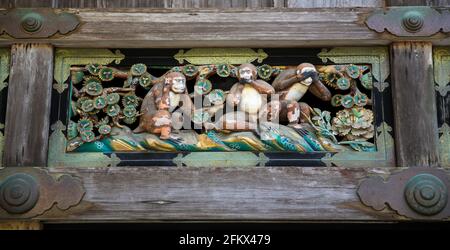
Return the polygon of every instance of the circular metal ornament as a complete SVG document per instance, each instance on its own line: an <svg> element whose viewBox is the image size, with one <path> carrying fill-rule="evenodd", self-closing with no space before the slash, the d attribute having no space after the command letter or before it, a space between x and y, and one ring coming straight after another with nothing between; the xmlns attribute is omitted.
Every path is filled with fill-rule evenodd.
<svg viewBox="0 0 450 250"><path fill-rule="evenodd" d="M17 214L22 214L32 209L37 203L39 199L39 186L36 180L33 176L26 174L22 173L18 173L8 177L5 181L1 183L0 188L0 206L5 210L10 213Z"/></svg>
<svg viewBox="0 0 450 250"><path fill-rule="evenodd" d="M101 84L93 81L94 82L87 83L85 87L86 89L86 93L92 96L97 96L103 93L103 88Z"/></svg>
<svg viewBox="0 0 450 250"><path fill-rule="evenodd" d="M108 67L103 67L105 68L101 68L98 74L100 79L103 81L110 81L114 79L114 71L113 69Z"/></svg>
<svg viewBox="0 0 450 250"><path fill-rule="evenodd" d="M85 95L84 97L80 97L76 102L76 107L80 109L82 108L82 105L86 100L90 100L90 98L86 97Z"/></svg>
<svg viewBox="0 0 450 250"><path fill-rule="evenodd" d="M346 90L350 88L350 83L349 79L345 78L346 77L342 77L338 79L336 83L338 88L341 90Z"/></svg>
<svg viewBox="0 0 450 250"><path fill-rule="evenodd" d="M144 74L147 70L147 66L146 65L142 63L137 63L139 64L135 64L131 66L131 74L134 76L140 76Z"/></svg>
<svg viewBox="0 0 450 250"><path fill-rule="evenodd" d="M119 105L115 104L114 105L110 105L107 107L107 111L106 111L109 116L113 117L117 116L120 112L120 110L121 110Z"/></svg>
<svg viewBox="0 0 450 250"><path fill-rule="evenodd" d="M135 117L137 113L137 111L135 107L136 106L130 105L124 107L123 112L124 116L128 118L133 117Z"/></svg>
<svg viewBox="0 0 450 250"><path fill-rule="evenodd" d="M194 65L190 64L187 65L186 65L182 68L182 72L185 76L190 77L191 77L195 76L198 72L198 67Z"/></svg>
<svg viewBox="0 0 450 250"><path fill-rule="evenodd" d="M132 124L136 122L136 117L124 117L126 118L122 120L127 124Z"/></svg>
<svg viewBox="0 0 450 250"><path fill-rule="evenodd" d="M362 107L366 105L367 105L368 101L368 99L367 95L366 95L362 93L357 93L354 97L353 96L354 104L360 107Z"/></svg>
<svg viewBox="0 0 450 250"><path fill-rule="evenodd" d="M214 105L219 105L224 103L226 99L226 96L223 90L219 89L213 89L207 96L208 100Z"/></svg>
<svg viewBox="0 0 450 250"><path fill-rule="evenodd" d="M101 65L97 64L89 64L85 66L86 70L91 74L94 75L98 75L99 71L100 73Z"/></svg>
<svg viewBox="0 0 450 250"><path fill-rule="evenodd" d="M71 77L71 81L73 84L77 84L83 81L84 77L85 76L83 71L74 71L73 73L72 71Z"/></svg>
<svg viewBox="0 0 450 250"><path fill-rule="evenodd" d="M271 77L273 71L271 66L266 64L259 66L257 69L258 76L262 79L267 80Z"/></svg>
<svg viewBox="0 0 450 250"><path fill-rule="evenodd" d="M354 100L352 96L350 95L346 95L342 97L341 101L341 105L346 108L350 108L353 107L354 104Z"/></svg>
<svg viewBox="0 0 450 250"><path fill-rule="evenodd" d="M196 110L198 111L194 111L194 113L192 117L192 121L197 124L201 124L208 121L210 117L209 113L205 112L202 110Z"/></svg>
<svg viewBox="0 0 450 250"><path fill-rule="evenodd" d="M420 214L429 216L437 214L445 208L447 204L448 198L448 190L445 184L437 177L433 175L423 173L425 174L419 174L411 178L407 183L404 190L404 197L408 206L416 212Z"/></svg>
<svg viewBox="0 0 450 250"><path fill-rule="evenodd" d="M351 78L355 79L359 77L360 75L360 68L358 66L354 65L350 65L346 67L346 72Z"/></svg>
<svg viewBox="0 0 450 250"><path fill-rule="evenodd" d="M212 85L210 81L207 79L200 79L195 83L194 90L195 92L200 95L208 94L212 89Z"/></svg>
<svg viewBox="0 0 450 250"><path fill-rule="evenodd" d="M98 129L98 132L103 135L105 135L110 134L111 130L112 129L110 125L106 124L102 124L104 125L100 125Z"/></svg>
<svg viewBox="0 0 450 250"><path fill-rule="evenodd" d="M139 106L139 98L134 94L127 94L129 95L125 95L122 99L122 102L123 106L131 106L135 107Z"/></svg>
<svg viewBox="0 0 450 250"><path fill-rule="evenodd" d="M81 132L87 131L91 131L93 128L93 123L90 119L84 118L83 118L79 120L77 124L77 128L78 132L83 133Z"/></svg>
<svg viewBox="0 0 450 250"><path fill-rule="evenodd" d="M120 95L117 93L112 93L108 94L106 98L108 105L110 105L117 104L118 103L120 99Z"/></svg>
<svg viewBox="0 0 450 250"><path fill-rule="evenodd" d="M227 64L221 64L217 65L217 71L216 69L217 75L219 75L221 77L228 77L230 75L231 71L231 67Z"/></svg>
<svg viewBox="0 0 450 250"><path fill-rule="evenodd" d="M407 31L413 33L420 31L422 28L424 23L424 19L422 14L421 13L417 11L412 10L405 13L402 18L402 27Z"/></svg>
<svg viewBox="0 0 450 250"><path fill-rule="evenodd" d="M372 89L373 87L373 82L372 75L370 72L362 75L361 75L360 79L361 83L362 86L367 89Z"/></svg>
<svg viewBox="0 0 450 250"><path fill-rule="evenodd" d="M331 100L331 105L335 107L341 106L342 102L341 104L342 98L343 96L339 94L337 94L333 96Z"/></svg>
<svg viewBox="0 0 450 250"><path fill-rule="evenodd" d="M80 133L80 134L82 141L87 142L91 142L95 140L95 135L93 131L84 131Z"/></svg>
<svg viewBox="0 0 450 250"><path fill-rule="evenodd" d="M89 99L87 100L86 100L82 103L82 107L81 107L84 112L89 112L93 111L95 107L94 105L94 101Z"/></svg>
<svg viewBox="0 0 450 250"><path fill-rule="evenodd" d="M139 83L142 87L146 88L150 86L151 84L151 82L152 78L150 74L146 72L147 73L145 73L141 76L139 78Z"/></svg>
<svg viewBox="0 0 450 250"><path fill-rule="evenodd" d="M42 27L43 22L43 18L40 14L36 13L28 13L22 18L20 24L22 28L25 32L32 33L38 32Z"/></svg>
<svg viewBox="0 0 450 250"><path fill-rule="evenodd" d="M94 107L97 109L104 109L102 108L106 107L107 103L106 97L102 96L99 96L94 99Z"/></svg>

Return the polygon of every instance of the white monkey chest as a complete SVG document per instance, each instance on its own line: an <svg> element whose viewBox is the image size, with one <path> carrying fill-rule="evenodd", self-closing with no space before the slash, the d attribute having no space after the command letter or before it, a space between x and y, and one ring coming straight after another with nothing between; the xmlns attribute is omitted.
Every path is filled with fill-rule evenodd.
<svg viewBox="0 0 450 250"><path fill-rule="evenodd" d="M262 105L263 101L261 96L260 93L249 84L245 84L241 94L241 99L239 105L240 110L246 112L250 114L257 114Z"/></svg>
<svg viewBox="0 0 450 250"><path fill-rule="evenodd" d="M285 99L288 100L295 101L299 101L303 96L306 92L309 87L304 85L305 84L295 83L289 89L286 95Z"/></svg>

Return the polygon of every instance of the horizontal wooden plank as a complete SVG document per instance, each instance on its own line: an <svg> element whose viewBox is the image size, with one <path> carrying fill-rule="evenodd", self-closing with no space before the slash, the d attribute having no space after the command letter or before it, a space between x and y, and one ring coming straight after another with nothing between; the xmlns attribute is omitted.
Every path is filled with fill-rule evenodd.
<svg viewBox="0 0 450 250"><path fill-rule="evenodd" d="M356 193L358 183L364 178L371 175L387 176L390 172L400 170L396 168L315 168L281 167L228 168L160 167L124 168L117 167L113 168L49 168L52 174L68 173L82 179L86 194L81 204L64 212L52 210L37 218L44 222L122 221L213 220L348 220L388 221L405 219L390 211L377 212L361 204Z"/></svg>
<svg viewBox="0 0 450 250"><path fill-rule="evenodd" d="M0 0L0 6L3 8L11 7L10 8L18 7L17 8L41 7L62 8L140 8L254 8L277 7L286 7L285 0L94 0L41 0L37 1L33 0ZM310 0L301 0L305 2ZM382 0L374 0L378 2Z"/></svg>
<svg viewBox="0 0 450 250"><path fill-rule="evenodd" d="M109 9L105 10L81 9L66 9L66 11L77 13L81 21L81 26L75 31L66 36L56 35L50 39L29 40L50 43L59 47L149 48L188 47L305 47L352 45L385 45L400 39L388 34L379 34L365 27L364 20L375 8L353 8L349 9L335 8L323 9L268 9L248 10L186 9L182 10L172 9ZM5 46L17 42L23 42L25 39L17 40L2 34L0 38L0 46ZM430 39L438 41L445 37L442 33L436 35Z"/></svg>

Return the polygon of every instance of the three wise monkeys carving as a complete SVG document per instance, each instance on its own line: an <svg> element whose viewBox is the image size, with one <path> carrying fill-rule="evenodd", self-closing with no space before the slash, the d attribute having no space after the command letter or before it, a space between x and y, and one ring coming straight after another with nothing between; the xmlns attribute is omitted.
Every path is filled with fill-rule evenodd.
<svg viewBox="0 0 450 250"><path fill-rule="evenodd" d="M170 132L188 119L189 123L194 113L200 111L210 114L210 118L214 116L215 121L202 121L201 126L206 130L213 130L225 132L230 131L257 131L259 123L264 121L273 122L277 121L292 124L304 123L309 119L311 107L300 100L308 90L315 96L324 101L330 101L331 94L327 87L319 80L319 74L313 64L303 63L294 68L284 70L273 80L272 84L257 78L257 70L255 66L249 63L245 63L236 68L236 76L238 80L226 93L223 102L212 103L212 106L198 107L194 105L196 93L189 95L185 75L179 72L169 72L161 77L152 80L153 85L144 98L140 109L139 126L132 132L137 133L146 132L159 135L161 139L177 138Z"/></svg>

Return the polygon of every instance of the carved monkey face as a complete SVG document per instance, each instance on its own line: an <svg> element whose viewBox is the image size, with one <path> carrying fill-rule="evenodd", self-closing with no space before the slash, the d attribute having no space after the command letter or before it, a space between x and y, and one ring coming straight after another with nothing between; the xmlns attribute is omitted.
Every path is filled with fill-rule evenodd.
<svg viewBox="0 0 450 250"><path fill-rule="evenodd" d="M250 64L243 64L239 67L238 72L239 83L249 83L256 78L256 69L254 65Z"/></svg>
<svg viewBox="0 0 450 250"><path fill-rule="evenodd" d="M178 77L174 77L172 81L172 91L176 93L184 93L186 89L186 79L184 77L176 76Z"/></svg>
<svg viewBox="0 0 450 250"><path fill-rule="evenodd" d="M186 90L186 79L184 75L178 72L172 72L168 74L165 79L165 84L167 85L171 85L171 90L176 93L184 93Z"/></svg>

